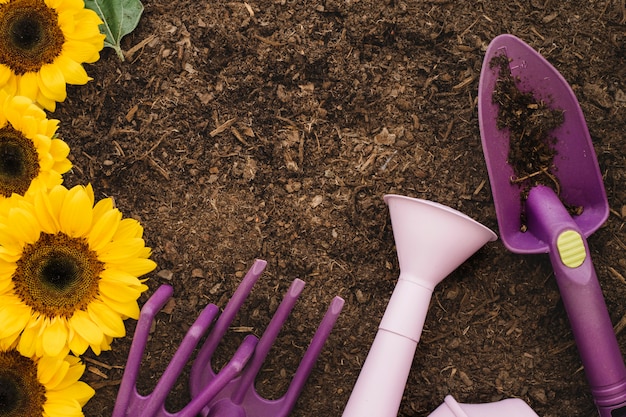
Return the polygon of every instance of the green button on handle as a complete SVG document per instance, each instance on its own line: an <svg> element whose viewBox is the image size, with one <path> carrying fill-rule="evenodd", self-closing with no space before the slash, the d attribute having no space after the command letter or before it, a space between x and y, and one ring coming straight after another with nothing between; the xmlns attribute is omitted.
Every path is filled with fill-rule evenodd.
<svg viewBox="0 0 626 417"><path fill-rule="evenodd" d="M572 230L561 232L557 239L557 247L561 261L566 267L575 268L579 266L583 263L587 256L586 250L584 244L583 239L580 234Z"/></svg>

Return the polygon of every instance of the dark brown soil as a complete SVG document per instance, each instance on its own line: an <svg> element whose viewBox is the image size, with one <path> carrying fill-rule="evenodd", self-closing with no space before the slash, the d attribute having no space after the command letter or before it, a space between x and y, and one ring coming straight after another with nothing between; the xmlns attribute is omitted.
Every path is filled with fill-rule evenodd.
<svg viewBox="0 0 626 417"><path fill-rule="evenodd" d="M523 185L522 190L538 184L546 185L558 192L560 187L553 171L556 153L555 146L557 139L553 136L552 131L562 125L564 118L562 109L552 108L549 104L535 98L533 92L523 92L519 90L516 79L512 76L509 66L509 58L505 55L500 55L492 58L489 64L491 68L498 67L498 75L492 100L498 105L497 125L499 129L506 129L509 133L509 142L508 163L512 165L515 176L511 181Z"/></svg>
<svg viewBox="0 0 626 417"><path fill-rule="evenodd" d="M94 80L86 86L73 86L53 116L61 120L60 132L71 147L74 170L65 177L67 185L92 183L98 197L112 196L125 215L141 220L158 269L148 277L149 292L140 299L141 305L162 283L174 286L174 301L158 316L140 373L139 388L144 394L152 390L187 329L207 302L224 306L255 257L269 261L266 271L241 311L217 354L216 365L226 362L248 328L260 336L293 278L300 277L308 283L258 378L257 387L263 396L278 397L286 386L331 299L339 294L347 303L292 414L297 417L341 415L399 274L392 230L383 194L394 193L433 200L461 211L498 231L480 140L476 102L478 79L486 46L498 33L514 33L544 55L569 80L583 108L601 167L612 212L606 224L588 240L614 324L626 315L625 209L626 31L619 1L523 2L331 0L319 1L264 0L243 2L172 0L145 0L145 12L136 31L122 40L128 59L121 63L112 50L105 50L100 61L86 68ZM450 393L462 402L482 403L510 397L522 397L541 417L596 415L548 258L509 253L498 240L487 245L436 287L399 415L426 416ZM136 322L128 320L128 337L113 342L113 350L98 356L88 353L85 379L98 390L85 409L86 416L110 416ZM178 410L188 402L188 366L167 401L169 411ZM618 340L626 353L626 334L618 327Z"/></svg>

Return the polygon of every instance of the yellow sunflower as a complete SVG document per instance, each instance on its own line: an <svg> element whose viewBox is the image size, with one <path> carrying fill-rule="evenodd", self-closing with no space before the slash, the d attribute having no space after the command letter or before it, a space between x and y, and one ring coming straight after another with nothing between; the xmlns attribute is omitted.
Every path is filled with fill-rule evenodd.
<svg viewBox="0 0 626 417"><path fill-rule="evenodd" d="M82 408L95 392L89 385L79 380L84 371L85 367L77 357L71 356L54 358L48 357L31 359L14 350L0 350L0 417L83 417Z"/></svg>
<svg viewBox="0 0 626 417"><path fill-rule="evenodd" d="M55 136L59 120L47 119L44 111L32 102L29 98L21 96L8 96L6 92L0 90L0 201L14 194L24 195L28 192L51 188L62 183L62 174L66 173L73 166L67 157L70 150L68 145L62 140Z"/></svg>
<svg viewBox="0 0 626 417"><path fill-rule="evenodd" d="M49 190L14 198L13 206L0 217L0 324L0 350L14 347L25 356L64 355L71 351L77 355L84 353L89 346L97 355L103 350L109 350L113 338L126 336L123 320L130 317L137 319L139 315L138 296L148 288L138 277L153 270L157 265L149 258L151 251L142 239L143 229L138 221L128 218L122 219L122 213L114 207L112 198L106 198L95 203L92 186L76 186L70 189L60 185Z"/></svg>
<svg viewBox="0 0 626 417"><path fill-rule="evenodd" d="M13 95L21 95L29 97L46 109L54 111L56 103L64 101L66 97L66 84L84 84L91 80L81 64L96 62L103 47L105 36L100 33L99 25L103 23L95 12L85 7L83 0L0 0L0 87Z"/></svg>

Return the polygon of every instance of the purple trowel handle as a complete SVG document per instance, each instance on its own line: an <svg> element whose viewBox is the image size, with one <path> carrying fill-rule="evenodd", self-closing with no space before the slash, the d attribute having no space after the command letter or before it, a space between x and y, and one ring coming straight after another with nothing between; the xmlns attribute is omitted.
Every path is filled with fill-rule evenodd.
<svg viewBox="0 0 626 417"><path fill-rule="evenodd" d="M591 258L586 240L577 225L552 189L545 186L537 186L531 189L526 204L528 219L528 229L547 243L555 276L592 393L601 417L611 417L626 416L626 369L623 360Z"/></svg>

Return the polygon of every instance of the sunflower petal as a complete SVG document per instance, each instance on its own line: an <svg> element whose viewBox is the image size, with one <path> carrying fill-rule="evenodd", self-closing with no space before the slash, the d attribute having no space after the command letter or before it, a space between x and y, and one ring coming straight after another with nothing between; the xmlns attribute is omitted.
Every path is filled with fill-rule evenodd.
<svg viewBox="0 0 626 417"><path fill-rule="evenodd" d="M104 295L117 300L121 302L127 302L136 301L144 290L143 288L139 289L126 285L122 283L111 280L101 280L99 283L99 291ZM148 288L144 286L146 289Z"/></svg>
<svg viewBox="0 0 626 417"><path fill-rule="evenodd" d="M143 275L153 271L157 266L155 262L150 259L142 258L136 258L125 261L123 264L116 266L125 272L136 277L139 277Z"/></svg>
<svg viewBox="0 0 626 417"><path fill-rule="evenodd" d="M56 60L55 64L59 66L64 77L66 83L70 84L81 85L86 84L91 78L87 74L85 70L82 65L71 59L65 55L60 55Z"/></svg>
<svg viewBox="0 0 626 417"><path fill-rule="evenodd" d="M103 281L109 281L114 283L131 287L142 287L141 281L134 275L130 274L125 271L114 268L108 268L101 272L100 276Z"/></svg>
<svg viewBox="0 0 626 417"><path fill-rule="evenodd" d="M95 393L94 389L84 382L78 381L70 386L63 389L58 389L53 392L49 393L49 397L53 400L55 400L57 396L61 398L70 398L76 400L81 406L85 404Z"/></svg>
<svg viewBox="0 0 626 417"><path fill-rule="evenodd" d="M104 352L105 351L111 350L111 342L112 342L114 338L105 334L105 335L102 345L101 343L101 348Z"/></svg>
<svg viewBox="0 0 626 417"><path fill-rule="evenodd" d="M58 372L63 362L64 362L62 358L56 357L50 357L44 356L37 361L37 377L39 381L43 384L47 384ZM69 371L69 362L66 367Z"/></svg>
<svg viewBox="0 0 626 417"><path fill-rule="evenodd" d="M44 356L39 359L37 368L39 381L44 384L47 390L53 390L64 380L70 367L70 363L66 361L61 357L56 357Z"/></svg>
<svg viewBox="0 0 626 417"><path fill-rule="evenodd" d="M94 202L95 200L93 188L91 184L89 183L85 186L81 188L85 191L85 192L90 200L90 203L92 207L94 206Z"/></svg>
<svg viewBox="0 0 626 417"><path fill-rule="evenodd" d="M44 328L42 338L43 347L45 355L52 356L59 356L67 344L68 334L67 324L63 318L55 317L50 320L50 324Z"/></svg>
<svg viewBox="0 0 626 417"><path fill-rule="evenodd" d="M114 202L112 198L105 198L100 200L94 205L93 210L93 222L97 222L103 215L111 210L115 209ZM117 231L117 226L116 229Z"/></svg>
<svg viewBox="0 0 626 417"><path fill-rule="evenodd" d="M83 237L88 233L92 223L92 202L88 195L82 187L78 186L69 190L63 202L60 215L61 230L70 236L75 237Z"/></svg>
<svg viewBox="0 0 626 417"><path fill-rule="evenodd" d="M98 252L98 256L101 261L107 263L118 263L136 257L144 247L145 241L140 238L133 238L129 239L126 239L119 241L110 242L106 245Z"/></svg>
<svg viewBox="0 0 626 417"><path fill-rule="evenodd" d="M41 334L43 318L39 317L29 317L29 321L21 334L18 342L17 349L21 354L28 357L39 356L43 356L43 349L41 343Z"/></svg>
<svg viewBox="0 0 626 417"><path fill-rule="evenodd" d="M69 355L64 358L70 365L64 380L59 383L56 388L58 390L62 390L70 386L80 380L85 370L85 365L81 362L79 358Z"/></svg>
<svg viewBox="0 0 626 417"><path fill-rule="evenodd" d="M65 398L57 398L53 400L48 399L43 405L43 412L46 417L82 417L84 416L79 402L73 399Z"/></svg>
<svg viewBox="0 0 626 417"><path fill-rule="evenodd" d="M43 65L38 72L38 85L43 95L58 102L64 101L66 97L66 82L63 74L60 68L54 64Z"/></svg>
<svg viewBox="0 0 626 417"><path fill-rule="evenodd" d="M39 157L39 166L41 170L47 173L49 173L52 168L54 164L54 159L52 155L46 150L44 151L41 146L40 148ZM47 148L49 149L49 145Z"/></svg>
<svg viewBox="0 0 626 417"><path fill-rule="evenodd" d="M27 72L22 75L18 80L18 88L16 93L17 95L27 97L34 101L37 96L39 91L38 84L38 77L37 73L33 72Z"/></svg>
<svg viewBox="0 0 626 417"><path fill-rule="evenodd" d="M93 58L95 49L94 46L87 41L72 39L67 39L63 47L63 54L69 58L77 62L90 62Z"/></svg>
<svg viewBox="0 0 626 417"><path fill-rule="evenodd" d="M53 187L47 195L50 202L49 206L52 210L51 211L52 216L58 219L60 215L65 198L70 190L61 185Z"/></svg>
<svg viewBox="0 0 626 417"><path fill-rule="evenodd" d="M0 323L3 323L0 327L0 338L6 338L20 333L27 325L31 314L31 309L23 304L4 304L6 299L4 297L0 299L2 303L0 306Z"/></svg>
<svg viewBox="0 0 626 417"><path fill-rule="evenodd" d="M0 267L0 294L4 294L12 290L14 286L13 285L12 276L16 268L15 264L12 264L8 269L1 266ZM0 265L6 264L4 262L0 261Z"/></svg>
<svg viewBox="0 0 626 417"><path fill-rule="evenodd" d="M43 232L51 234L57 233L60 229L60 225L56 214L56 210L52 203L51 195L47 193L41 192L34 195L34 211Z"/></svg>
<svg viewBox="0 0 626 417"><path fill-rule="evenodd" d="M73 165L69 159L65 159L60 161L56 161L52 169L58 173L61 174L67 173L73 166Z"/></svg>
<svg viewBox="0 0 626 417"><path fill-rule="evenodd" d="M98 251L110 242L117 229L117 227L122 217L122 213L116 208L105 213L97 220L89 234L88 238L88 243L91 249L95 251Z"/></svg>
<svg viewBox="0 0 626 417"><path fill-rule="evenodd" d="M87 349L89 347L89 343L83 338L79 334L75 334L71 336L68 342L69 349L72 353L76 355L80 355L84 353Z"/></svg>
<svg viewBox="0 0 626 417"><path fill-rule="evenodd" d="M14 223L10 222L6 224L0 222L0 245L4 249L6 253L19 254L21 253L23 247L23 243L15 236L14 231Z"/></svg>
<svg viewBox="0 0 626 417"><path fill-rule="evenodd" d="M7 66L3 64L0 64L0 86L4 86L9 80L13 74L13 71Z"/></svg>
<svg viewBox="0 0 626 417"><path fill-rule="evenodd" d="M137 220L128 218L122 220L115 235L113 239L117 241L131 238L141 238L143 234L143 228Z"/></svg>
<svg viewBox="0 0 626 417"><path fill-rule="evenodd" d="M70 148L65 141L57 138L53 138L51 142L50 148L50 152L55 160L56 161L62 161L66 159L70 152Z"/></svg>
<svg viewBox="0 0 626 417"><path fill-rule="evenodd" d="M100 31L95 32L94 28L98 28L102 24L104 23L97 14L93 10L83 8L76 13L77 23L77 30L82 32L80 35L84 38L88 38L101 35Z"/></svg>
<svg viewBox="0 0 626 417"><path fill-rule="evenodd" d="M124 337L126 333L123 321L120 316L109 307L102 303L92 302L88 307L88 314L92 321L102 328L107 335L115 337Z"/></svg>
<svg viewBox="0 0 626 417"><path fill-rule="evenodd" d="M102 343L103 337L103 332L89 317L88 313L78 309L68 321L70 327L79 335L91 346L98 346Z"/></svg>
<svg viewBox="0 0 626 417"><path fill-rule="evenodd" d="M107 306L122 315L123 318L130 318L137 319L139 318L140 310L136 301L124 302L119 301L115 298L112 298L102 293L101 297Z"/></svg>
<svg viewBox="0 0 626 417"><path fill-rule="evenodd" d="M9 214L9 221L14 225L19 225L19 227L14 227L12 230L17 239L22 242L28 244L36 242L38 240L40 233L40 226L35 216L27 210L20 208L14 208Z"/></svg>
<svg viewBox="0 0 626 417"><path fill-rule="evenodd" d="M56 100L55 100L44 95L40 90L37 96L35 101L45 109L51 112L54 112L56 107Z"/></svg>

